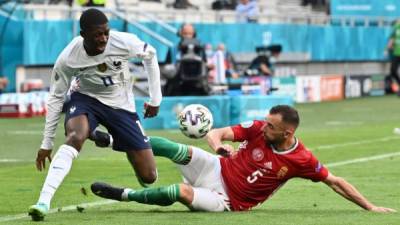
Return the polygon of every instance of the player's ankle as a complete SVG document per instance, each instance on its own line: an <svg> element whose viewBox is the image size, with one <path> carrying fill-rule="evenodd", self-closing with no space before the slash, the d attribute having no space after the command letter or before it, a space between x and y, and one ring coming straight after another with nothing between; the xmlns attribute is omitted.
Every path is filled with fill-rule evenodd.
<svg viewBox="0 0 400 225"><path fill-rule="evenodd" d="M135 191L133 189L125 188L121 196L121 201L130 201L128 196L130 192L131 193L134 193Z"/></svg>
<svg viewBox="0 0 400 225"><path fill-rule="evenodd" d="M36 205L41 206L42 206L48 210L50 209L50 204L43 202L37 202Z"/></svg>

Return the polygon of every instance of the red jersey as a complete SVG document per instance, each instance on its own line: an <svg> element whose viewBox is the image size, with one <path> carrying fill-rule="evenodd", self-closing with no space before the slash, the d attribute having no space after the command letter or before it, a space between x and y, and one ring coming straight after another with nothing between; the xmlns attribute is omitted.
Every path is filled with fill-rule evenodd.
<svg viewBox="0 0 400 225"><path fill-rule="evenodd" d="M324 181L328 175L328 171L304 145L296 139L296 144L290 149L284 152L278 152L264 139L263 128L266 124L265 121L255 121L248 123L231 127L234 133L234 141L242 141L238 153L232 157L226 158L220 158L222 176L227 189L227 193L230 199L233 210L237 211L248 210L257 205L265 201L287 181L292 178L299 177L316 181Z"/></svg>

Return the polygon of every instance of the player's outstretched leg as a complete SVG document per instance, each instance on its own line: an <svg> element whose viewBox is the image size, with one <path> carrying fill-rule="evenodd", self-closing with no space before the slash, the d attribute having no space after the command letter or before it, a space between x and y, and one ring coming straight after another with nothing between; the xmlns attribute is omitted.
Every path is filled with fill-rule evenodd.
<svg viewBox="0 0 400 225"><path fill-rule="evenodd" d="M124 192L124 188L115 187L110 185L106 183L100 182L96 182L91 185L91 189L94 194L103 198L111 199L119 201L122 201L122 193Z"/></svg>
<svg viewBox="0 0 400 225"><path fill-rule="evenodd" d="M179 200L180 194L179 184L156 188L149 188L138 190L134 190L127 188L114 187L106 183L100 182L96 182L91 185L91 189L94 194L99 196L103 198L111 199L119 201L135 201L139 203L166 206L170 205Z"/></svg>
<svg viewBox="0 0 400 225"><path fill-rule="evenodd" d="M191 152L188 145L186 145L174 142L165 138L155 136L151 136L150 141L154 156L160 156L168 158L174 162L178 164L180 164L185 165L189 163L191 159Z"/></svg>
<svg viewBox="0 0 400 225"><path fill-rule="evenodd" d="M160 156L168 158L174 162L178 164L182 164L184 165L190 162L191 158L191 154L189 150L189 146L171 141L167 139L160 137L155 136L151 136L150 141L154 156ZM91 140L95 141L96 146L101 147L109 147L112 143L112 138L110 134L97 130L95 130L90 137Z"/></svg>

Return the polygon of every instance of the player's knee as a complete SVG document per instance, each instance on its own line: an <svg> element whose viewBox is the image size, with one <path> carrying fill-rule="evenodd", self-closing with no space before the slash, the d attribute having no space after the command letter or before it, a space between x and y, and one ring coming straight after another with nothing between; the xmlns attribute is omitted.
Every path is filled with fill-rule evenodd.
<svg viewBox="0 0 400 225"><path fill-rule="evenodd" d="M155 169L154 169L140 175L141 180L145 183L147 184L151 184L155 182L156 181L158 176L157 174L157 170Z"/></svg>
<svg viewBox="0 0 400 225"><path fill-rule="evenodd" d="M78 152L81 148L83 144L87 137L87 135L81 134L78 133L73 131L68 134L66 138L66 142L67 144L72 146L78 150Z"/></svg>
<svg viewBox="0 0 400 225"><path fill-rule="evenodd" d="M191 205L193 201L194 193L193 188L189 185L181 183L179 186L180 202L181 202L186 205L190 206Z"/></svg>

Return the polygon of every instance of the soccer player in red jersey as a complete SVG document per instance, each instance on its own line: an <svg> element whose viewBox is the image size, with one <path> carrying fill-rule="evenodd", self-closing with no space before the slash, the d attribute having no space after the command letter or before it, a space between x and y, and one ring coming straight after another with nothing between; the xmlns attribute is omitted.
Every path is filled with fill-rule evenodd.
<svg viewBox="0 0 400 225"><path fill-rule="evenodd" d="M284 105L280 105L272 108L264 121L257 120L233 126L211 130L207 135L207 142L214 151L223 157L211 154L199 148L176 143L160 137L151 137L150 141L154 155L166 157L178 164L184 178L184 183L171 185L166 187L150 188L139 190L114 187L106 183L96 182L91 185L92 192L101 197L123 201L135 201L140 203L161 205L166 206L178 201L186 205L193 210L218 212L223 211L241 211L248 210L262 203L270 197L283 185L292 178L299 177L317 182L321 181L333 189L337 193L368 211L381 212L396 212L394 209L377 206L368 201L356 188L345 180L330 173L304 145L299 139L294 136L300 120L298 113L294 108ZM224 144L223 141L242 142L236 152L230 144Z"/></svg>

